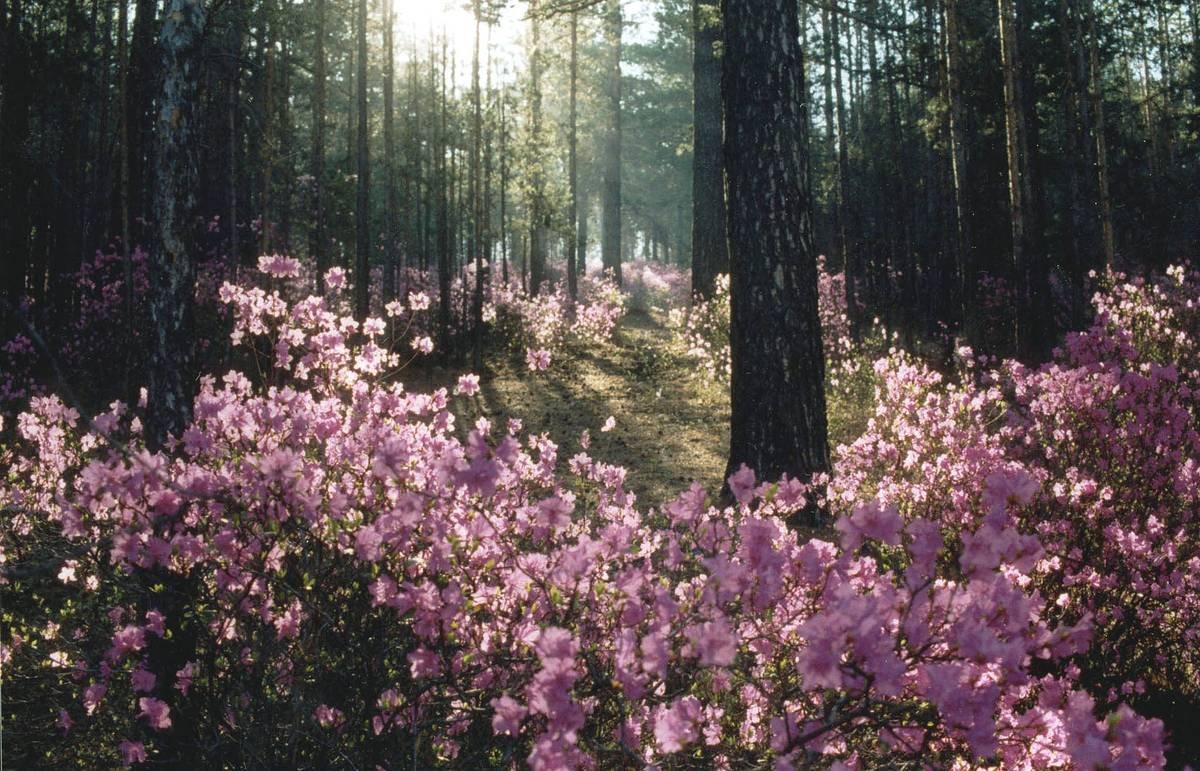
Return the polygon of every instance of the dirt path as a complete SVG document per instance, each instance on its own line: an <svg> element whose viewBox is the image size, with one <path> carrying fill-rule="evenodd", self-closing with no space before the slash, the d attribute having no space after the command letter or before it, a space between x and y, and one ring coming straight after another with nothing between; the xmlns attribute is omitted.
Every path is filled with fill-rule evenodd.
<svg viewBox="0 0 1200 771"><path fill-rule="evenodd" d="M670 353L670 334L659 316L631 311L619 324L612 344L558 354L547 372L533 373L526 367L523 356L497 351L485 360L479 396L469 399L456 396L452 406L461 423L468 427L480 414L498 422L514 416L523 420L526 433L547 433L559 446L562 461L580 451L579 435L588 428L592 438L590 454L598 460L628 468L627 486L643 504L657 505L672 498L696 479L711 489L718 487L724 471L727 448L728 402L724 391L705 383L692 366ZM430 387L451 382L445 373L426 372ZM617 427L605 434L599 429L611 414Z"/></svg>

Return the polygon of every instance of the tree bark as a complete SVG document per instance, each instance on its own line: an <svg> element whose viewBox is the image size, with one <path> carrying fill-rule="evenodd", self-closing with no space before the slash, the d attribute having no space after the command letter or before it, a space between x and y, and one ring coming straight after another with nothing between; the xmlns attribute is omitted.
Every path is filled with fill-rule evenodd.
<svg viewBox="0 0 1200 771"><path fill-rule="evenodd" d="M729 272L729 248L726 230L724 176L721 145L722 138L720 81L721 77L721 63L715 50L721 36L719 7L697 0L692 1L693 38L693 155L692 292L704 298L712 295L717 274Z"/></svg>
<svg viewBox="0 0 1200 771"><path fill-rule="evenodd" d="M394 299L396 294L396 277L398 240L397 221L399 217L399 210L395 161L394 100L395 63L394 44L394 9L391 0L384 0L384 41L385 45L384 90L384 137L385 177L385 216L384 275L383 294L386 302Z"/></svg>
<svg viewBox="0 0 1200 771"><path fill-rule="evenodd" d="M312 209L313 223L310 231L309 252L315 261L317 290L323 295L325 274L329 267L325 228L325 214L324 207L326 100L326 55L325 48L326 26L326 0L315 0L316 23L313 79L312 126L310 173L313 178Z"/></svg>
<svg viewBox="0 0 1200 771"><path fill-rule="evenodd" d="M357 170L355 280L355 316L360 322L367 317L369 309L369 256L370 252L369 209L370 202L369 195L370 174L368 148L367 77L367 19L368 5L367 0L359 0L357 21L357 140L356 144Z"/></svg>
<svg viewBox="0 0 1200 771"><path fill-rule="evenodd" d="M620 0L608 0L605 15L605 33L609 57L607 69L608 124L603 148L604 166L602 235L602 262L604 269L610 270L619 285L622 281L621 261L622 257L621 245L622 233L621 218L622 196L621 164L622 150L622 126L621 103L622 94L621 71L623 21Z"/></svg>
<svg viewBox="0 0 1200 771"><path fill-rule="evenodd" d="M578 10L570 12L569 126L569 152L568 167L569 181L568 246L566 255L568 290L570 297L574 300L578 295L576 255L578 239L578 190L577 167L577 91L578 69Z"/></svg>
<svg viewBox="0 0 1200 771"><path fill-rule="evenodd" d="M170 0L160 34L162 85L155 128L154 247L151 251L149 304L151 337L146 430L147 443L153 448L161 447L172 436L179 436L190 420L192 390L193 318L195 275L192 252L198 171L194 138L202 41L207 18L202 0Z"/></svg>
<svg viewBox="0 0 1200 771"><path fill-rule="evenodd" d="M963 73L959 11L960 0L943 0L944 24L944 48L948 135L949 139L955 218L955 245L958 280L959 319L964 324L976 316L974 302L977 278L971 222L973 214L968 187L968 156L965 138L965 110L963 106L961 83Z"/></svg>
<svg viewBox="0 0 1200 771"><path fill-rule="evenodd" d="M777 479L783 474L804 479L829 468L824 388L824 365L818 309L816 261L812 246L805 116L802 108L806 95L796 4L788 0L723 0L724 42L722 93L725 119L724 156L728 179L728 220L732 259L730 348L732 364L729 475L745 463L763 479Z"/></svg>
<svg viewBox="0 0 1200 771"><path fill-rule="evenodd" d="M528 289L531 295L537 295L545 278L547 251L546 221L548 217L544 188L545 182L543 170L541 71L542 55L540 37L540 19L538 13L538 3L534 0L530 6L532 33L532 49L530 55L530 74L531 82L530 105L530 121L531 143L534 155L530 207L529 278Z"/></svg>

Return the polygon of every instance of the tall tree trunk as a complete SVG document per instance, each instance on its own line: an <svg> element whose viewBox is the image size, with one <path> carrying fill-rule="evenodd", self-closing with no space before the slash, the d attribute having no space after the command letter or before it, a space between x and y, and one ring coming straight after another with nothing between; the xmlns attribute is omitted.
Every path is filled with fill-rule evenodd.
<svg viewBox="0 0 1200 771"><path fill-rule="evenodd" d="M724 39L722 92L725 119L724 152L729 191L728 218L732 254L730 347L732 364L729 475L745 463L762 478L777 479L784 474L805 479L829 468L824 388L824 365L818 309L816 261L812 246L805 116L801 106L806 97L797 8L792 0L723 0Z"/></svg>
<svg viewBox="0 0 1200 771"><path fill-rule="evenodd" d="M840 11L835 0L830 15L830 36L834 69L834 103L836 120L837 150L836 194L837 198L838 226L837 241L844 273L847 313L852 334L856 337L861 333L865 311L862 293L862 268L858 261L858 249L851 243L850 230L851 205L849 191L849 161L848 130L844 89L844 72L842 52Z"/></svg>
<svg viewBox="0 0 1200 771"><path fill-rule="evenodd" d="M1036 335L1042 332L1039 325L1032 324L1032 302L1034 289L1028 264L1032 257L1026 218L1030 202L1028 150L1026 138L1026 122L1017 20L1014 0L997 0L1005 122L1005 137L1012 246L1012 270L1018 301L1009 321L1015 328L1018 350L1027 361L1036 356Z"/></svg>
<svg viewBox="0 0 1200 771"><path fill-rule="evenodd" d="M369 309L370 233L369 228L370 206L369 189L368 121L367 102L367 0L359 0L357 20L357 171L355 289L355 316L360 322L367 317Z"/></svg>
<svg viewBox="0 0 1200 771"><path fill-rule="evenodd" d="M577 273L581 277L586 275L586 259L589 237L589 218L590 204L588 193L586 189L579 195L577 242L576 247Z"/></svg>
<svg viewBox="0 0 1200 771"><path fill-rule="evenodd" d="M509 279L509 262L507 200L508 170L507 143L507 94L502 87L499 102L500 119L499 138L500 174L500 223L502 274L503 283L507 286Z"/></svg>
<svg viewBox="0 0 1200 771"><path fill-rule="evenodd" d="M483 320L483 279L484 275L483 254L482 143L483 139L482 100L480 77L480 35L482 23L481 0L474 0L474 40L472 64L472 91L473 125L471 168L472 218L472 248L468 258L473 260L474 272L472 307L472 362L476 373L482 370Z"/></svg>
<svg viewBox="0 0 1200 771"><path fill-rule="evenodd" d="M272 5L269 0L263 4L260 48L262 52L264 69L261 116L261 143L260 198L259 202L260 222L258 251L261 255L272 253L274 227L272 202L275 162L275 91L276 67L275 42L272 37Z"/></svg>
<svg viewBox="0 0 1200 771"><path fill-rule="evenodd" d="M710 297L714 288L716 275L729 272L729 247L726 231L724 189L724 171L722 163L721 86L721 64L716 51L721 36L719 7L698 0L692 0L693 36L693 151L692 290L695 295Z"/></svg>
<svg viewBox="0 0 1200 771"><path fill-rule="evenodd" d="M568 244L566 263L569 296L574 300L578 295L577 280L576 252L578 240L578 190L577 167L577 91L578 69L578 11L574 10L570 13L569 127L569 158L568 163L569 185Z"/></svg>
<svg viewBox="0 0 1200 771"><path fill-rule="evenodd" d="M621 103L622 92L621 71L623 21L620 0L608 0L605 15L605 36L608 49L607 75L608 125L603 148L604 166L602 236L602 263L604 268L611 271L618 284L622 283L621 262L621 245L622 233L621 218L622 196L621 163L622 149L622 126Z"/></svg>
<svg viewBox="0 0 1200 771"><path fill-rule="evenodd" d="M532 147L534 155L530 207L529 276L529 293L535 296L539 293L544 280L548 248L546 226L548 215L544 189L545 183L543 168L542 107L541 78L542 56L540 37L540 21L538 3L534 0L530 6L532 45L530 56L530 127Z"/></svg>
<svg viewBox="0 0 1200 771"><path fill-rule="evenodd" d="M326 0L315 0L315 12L316 20L313 80L310 174L313 178L312 207L313 223L310 231L309 252L315 261L318 291L323 294L325 289L324 282L325 273L328 269L328 248L325 230L325 206L324 197L325 163L326 91L326 53L325 48L326 26Z"/></svg>
<svg viewBox="0 0 1200 771"><path fill-rule="evenodd" d="M439 353L444 357L449 355L451 307L451 265L448 188L446 154L448 137L447 130L448 117L447 90L447 40L443 34L440 92L440 121L437 145L438 210L437 223L438 254L439 314Z"/></svg>
<svg viewBox="0 0 1200 771"><path fill-rule="evenodd" d="M1101 241L1103 252L1103 269L1112 269L1115 256L1115 243L1112 216L1104 106L1101 75L1098 57L1099 40L1097 35L1095 18L1096 14L1092 0L1082 0L1086 3L1088 56L1089 66L1088 93L1094 119L1096 180L1097 184Z"/></svg>
<svg viewBox="0 0 1200 771"><path fill-rule="evenodd" d="M130 165L130 67L127 38L128 16L128 3L118 0L118 27L119 31L118 56L120 62L119 127L118 186L118 212L123 271L123 306L126 331L134 329L134 294L132 257L130 239L130 211L129 207ZM128 379L128 369L132 368L132 362L127 362L126 382L123 391L127 398L131 396Z"/></svg>
<svg viewBox="0 0 1200 771"><path fill-rule="evenodd" d="M384 76L384 144L385 166L385 241L384 254L385 260L383 293L385 301L391 301L396 296L396 278L398 242L397 221L399 217L399 210L395 161L394 102L395 61L394 42L395 17L392 0L384 0L385 19L384 24L385 59Z"/></svg>
<svg viewBox="0 0 1200 771"><path fill-rule="evenodd" d="M226 229L228 241L228 257L236 266L240 261L240 249L238 223L239 206L238 183L239 153L241 138L238 129L238 119L246 7L242 0L238 0L230 5L233 16L230 33L232 39L230 47L230 73L227 88L226 122L227 168L227 218Z"/></svg>
<svg viewBox="0 0 1200 771"><path fill-rule="evenodd" d="M192 251L198 172L195 137L202 44L206 20L204 4L198 0L171 0L161 30L162 86L155 128L154 243L150 260L150 292L149 303L151 335L146 432L151 448L161 447L170 436L179 436L189 423L192 393L193 315L195 274Z"/></svg>
<svg viewBox="0 0 1200 771"><path fill-rule="evenodd" d="M128 188L131 223L144 222L149 213L152 166L153 129L155 118L155 98L159 90L159 56L155 37L157 0L137 0L132 35L130 69L129 73L128 126L129 183ZM139 240L140 228L130 237L135 241Z"/></svg>
<svg viewBox="0 0 1200 771"><path fill-rule="evenodd" d="M959 17L959 0L943 0L944 24L944 52L946 76L945 80L948 128L955 217L955 245L958 280L959 320L965 324L976 316L974 302L977 279L971 220L973 213L968 187L968 157L965 132L965 110L963 105L961 83L963 75L961 31Z"/></svg>

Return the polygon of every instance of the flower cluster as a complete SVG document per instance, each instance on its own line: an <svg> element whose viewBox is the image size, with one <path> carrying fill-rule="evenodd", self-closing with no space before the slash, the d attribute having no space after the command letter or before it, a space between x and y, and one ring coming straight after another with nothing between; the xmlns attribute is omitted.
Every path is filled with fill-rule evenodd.
<svg viewBox="0 0 1200 771"><path fill-rule="evenodd" d="M687 305L691 295L691 275L689 271L670 264L641 260L636 260L622 265L623 285L630 296L630 307L642 312L656 311L665 312L672 308L679 308Z"/></svg>
<svg viewBox="0 0 1200 771"><path fill-rule="evenodd" d="M1114 289L1096 296L1097 319L1089 329L1069 336L1052 361L1034 370L1009 362L994 369L984 368L968 349L959 351L963 372L952 380L900 353L876 363L876 406L867 431L849 446L839 448L831 494L835 509L846 510L868 494L896 507L904 521L937 521L942 538L961 545L959 564L944 567L965 572L996 565L1010 544L993 512L1016 500L1013 522L1023 538L1035 537L1042 548L1028 575L1029 585L1052 601L1045 616L1061 624L1087 623L1093 629L1090 642L1071 663L1100 706L1111 707L1126 702L1145 713L1181 721L1200 704L1194 673L1200 665L1200 528L1200 397L1192 374L1200 356L1196 304L1200 289L1196 275L1175 267L1163 278L1143 282L1109 277ZM1183 757L1197 757L1200 747L1187 731L1175 735Z"/></svg>
<svg viewBox="0 0 1200 771"><path fill-rule="evenodd" d="M234 371L202 380L191 426L163 452L144 449L139 407L117 403L88 422L54 396L36 399L18 421L19 441L0 450L9 516L0 526L4 576L21 598L0 650L7 684L24 699L7 704L16 760L62 766L195 761L197 749L228 766L377 766L401 756L421 767L507 765L520 758L540 770L686 763L699 767L871 767L996 765L1012 768L1155 768L1163 766L1163 725L1133 712L1138 690L1096 688L1094 663L1143 642L1168 663L1187 656L1188 599L1167 606L1175 588L1190 590L1190 545L1169 553L1198 487L1182 387L1161 366L1129 379L1103 325L1072 341L1063 361L1039 373L983 374L952 388L912 361L894 378L881 363L881 410L868 435L846 451L829 493L840 543L803 539L784 523L809 494L800 480L762 483L744 466L728 480L735 503L717 508L696 484L659 510L642 510L624 485L626 471L580 452L560 468L557 446L545 436L522 436L518 420L457 430L445 390L415 395L384 376L391 356L375 342L389 322L354 323L317 296L291 302L267 290L229 286L222 293L255 376ZM1123 443L1148 425L1160 430L1102 468L1096 443L1116 431ZM1058 424L1040 416L1057 393L1037 378L1084 387ZM1168 451L1129 486L1117 485L1156 438ZM1092 419L1080 399L1092 388L1113 416ZM1057 375L1080 367L1121 372L1116 381ZM456 389L469 398L479 381L464 375ZM1069 529L1091 516L1091 534ZM1111 393L1128 380L1135 396ZM1123 574L1115 560L1137 557Z"/></svg>
<svg viewBox="0 0 1200 771"><path fill-rule="evenodd" d="M529 294L516 283L494 283L484 310L485 319L494 322L498 334L512 349L552 353L570 345L598 345L610 341L618 322L625 312L627 296L608 275L589 275L580 279L578 300L572 303L564 283L547 285L536 295Z"/></svg>

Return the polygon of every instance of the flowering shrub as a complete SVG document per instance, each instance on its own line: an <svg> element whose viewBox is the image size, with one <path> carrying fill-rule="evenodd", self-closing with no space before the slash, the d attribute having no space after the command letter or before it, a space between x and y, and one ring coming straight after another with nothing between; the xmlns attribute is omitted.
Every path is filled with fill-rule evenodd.
<svg viewBox="0 0 1200 771"><path fill-rule="evenodd" d="M536 296L525 292L516 281L507 284L495 283L484 311L485 319L493 321L500 338L514 350L538 351L552 353L572 344L595 345L610 341L617 323L624 313L628 297L608 275L589 275L579 279L579 299L573 304L563 283L547 285Z"/></svg>
<svg viewBox="0 0 1200 771"><path fill-rule="evenodd" d="M1151 768L1162 766L1162 725L1081 686L1078 663L1097 643L1090 615L1066 613L1043 589L1052 547L1024 527L1047 470L984 447L979 456L996 461L974 491L941 504L900 498L879 474L862 465L857 480L876 489L851 503L849 486L836 491L841 544L799 538L783 521L805 501L806 487L795 479L761 485L745 467L728 480L737 503L718 510L696 485L660 510L641 511L624 487L625 471L579 453L560 471L557 447L544 436L521 437L517 420L500 427L482 419L459 441L445 391L413 395L385 377L395 355L375 342L388 323L371 319L360 328L316 296L289 303L276 293L226 286L238 343L265 370L252 381L236 371L202 381L191 426L163 453L143 450L139 409L118 403L89 422L55 397L38 398L18 422L19 441L0 450L7 515L0 530L6 587L23 600L2 640L8 714L18 764L63 766L206 761L220 766L375 766L401 759L418 767L504 767L522 759L535 769L678 764L707 768L761 765L866 768L898 765ZM469 397L479 380L464 375L456 390ZM284 278L288 264L263 265Z"/></svg>
<svg viewBox="0 0 1200 771"><path fill-rule="evenodd" d="M629 293L631 307L642 312L654 310L661 312L686 306L690 300L691 290L691 272L669 264L640 260L636 260L622 265L624 286Z"/></svg>
<svg viewBox="0 0 1200 771"><path fill-rule="evenodd" d="M730 302L728 274L721 274L716 277L713 295L706 300L698 296L693 299L691 308L675 308L670 312L668 323L673 331L676 344L686 358L700 365L708 380L723 383L729 381L731 364L729 346Z"/></svg>
<svg viewBox="0 0 1200 771"><path fill-rule="evenodd" d="M1071 664L1102 707L1127 701L1140 709L1172 718L1181 729L1200 712L1200 689L1194 675L1200 665L1200 532L1195 525L1200 506L1200 408L1193 379L1185 374L1197 359L1196 274L1174 268L1165 278L1149 282L1116 280L1113 292L1096 296L1097 319L1089 330L1069 336L1053 361L1033 371L1011 362L996 370L981 369L964 349L964 375L955 383L901 354L879 362L875 413L867 432L849 447L839 448L832 490L835 507L845 511L866 494L895 506L905 522L936 517L943 538L963 545L958 569L996 565L1003 540L985 513L1001 479L1020 476L1019 496L1029 502L1017 509L1017 529L1037 538L1044 551L1029 573L1030 586L1052 600L1045 617L1059 623L1089 623L1093 629L1090 643ZM1177 734L1185 757L1195 757L1199 748L1185 728Z"/></svg>

